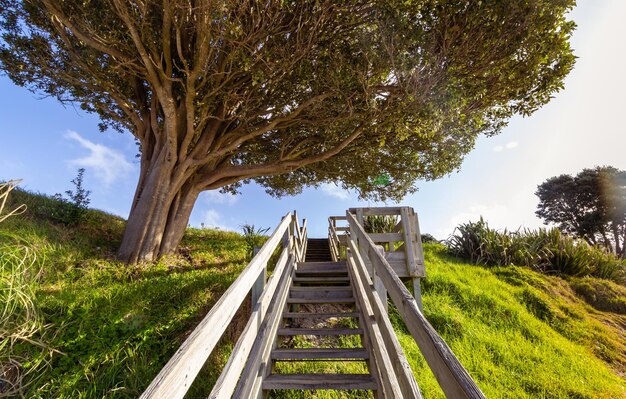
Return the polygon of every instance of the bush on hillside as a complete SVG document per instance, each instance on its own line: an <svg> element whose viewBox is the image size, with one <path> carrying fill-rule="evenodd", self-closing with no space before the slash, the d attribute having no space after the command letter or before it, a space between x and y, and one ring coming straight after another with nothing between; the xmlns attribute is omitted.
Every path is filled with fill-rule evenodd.
<svg viewBox="0 0 626 399"><path fill-rule="evenodd" d="M71 181L74 186L74 190L65 190L65 196L59 193L52 196L38 193L33 193L17 188L12 192L12 199L8 200L7 204L24 205L28 210L28 214L33 216L39 219L48 220L54 223L69 226L75 226L86 221L88 217L89 211L88 206L90 202L89 196L91 192L83 187L83 180L85 171L82 167L78 172L77 176Z"/></svg>
<svg viewBox="0 0 626 399"><path fill-rule="evenodd" d="M250 259L254 256L254 252L255 248L260 248L264 244L267 239L266 233L267 234L271 228L257 228L252 224L246 223L240 226L242 230L243 236L246 243L248 255Z"/></svg>
<svg viewBox="0 0 626 399"><path fill-rule="evenodd" d="M439 241L432 235L428 233L423 233L425 234L421 234L421 239L422 243L438 243Z"/></svg>
<svg viewBox="0 0 626 399"><path fill-rule="evenodd" d="M531 267L543 272L557 272L576 277L593 276L616 281L622 283L626 283L626 262L607 252L603 248L591 246L584 241L576 239L564 234L557 228L548 229L508 231L500 231L490 228L482 218L478 221L459 225L447 242L450 251L457 256L469 259L473 262L484 265L497 266L517 265Z"/></svg>
<svg viewBox="0 0 626 399"><path fill-rule="evenodd" d="M366 232L371 233L386 233L393 232L395 228L399 221L398 217L394 215L372 215L364 217L364 228Z"/></svg>

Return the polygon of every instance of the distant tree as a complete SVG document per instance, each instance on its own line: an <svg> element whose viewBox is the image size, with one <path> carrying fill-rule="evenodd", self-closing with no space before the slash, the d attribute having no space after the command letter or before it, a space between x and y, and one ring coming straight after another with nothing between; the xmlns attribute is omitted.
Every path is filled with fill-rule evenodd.
<svg viewBox="0 0 626 399"><path fill-rule="evenodd" d="M575 0L464 1L370 0L233 0L229 1L147 0L0 0L0 68L17 84L55 97L62 102L79 103L84 110L99 114L103 126L131 132L139 143L141 159L140 177L118 256L127 261L149 260L173 251L180 241L199 192L218 189L235 192L241 185L255 180L274 196L298 193L305 186L337 181L345 189L357 189L363 197L397 199L414 190L416 179L435 179L457 169L479 134L495 135L513 114L528 115L549 101L573 66L574 58L568 41L575 24L565 18ZM389 184L380 184L378 176L387 176Z"/></svg>
<svg viewBox="0 0 626 399"><path fill-rule="evenodd" d="M552 223L557 224L562 231L584 239L591 244L604 246L622 257L626 256L626 172L617 169L609 166L604 166L591 169L585 169L575 176L563 175L553 177L540 184L536 193L540 200L536 213L547 224Z"/></svg>

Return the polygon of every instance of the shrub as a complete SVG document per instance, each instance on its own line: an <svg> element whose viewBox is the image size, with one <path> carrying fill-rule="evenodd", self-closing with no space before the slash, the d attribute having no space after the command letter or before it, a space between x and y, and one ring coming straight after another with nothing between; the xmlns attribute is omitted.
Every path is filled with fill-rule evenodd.
<svg viewBox="0 0 626 399"><path fill-rule="evenodd" d="M448 249L457 256L469 259L473 262L484 265L497 266L517 265L531 267L543 272L556 272L578 277L590 275L611 280L622 283L626 282L626 262L607 252L603 248L591 246L585 242L564 234L558 229L519 230L514 232L500 231L490 228L482 218L478 221L459 225L447 242Z"/></svg>
<svg viewBox="0 0 626 399"><path fill-rule="evenodd" d="M398 217L393 215L372 215L364 217L364 228L366 232L371 233L384 233L393 232L395 228L398 223Z"/></svg>
<svg viewBox="0 0 626 399"><path fill-rule="evenodd" d="M70 190L65 191L67 198L64 198L61 194L57 193L53 197L57 202L53 208L50 216L57 222L67 225L76 225L82 221L87 210L90 202L89 196L92 192L83 188L83 183L85 168L80 168L76 177L71 182L75 187L74 191Z"/></svg>
<svg viewBox="0 0 626 399"><path fill-rule="evenodd" d="M422 243L438 243L439 241L432 235L428 233L423 233L425 234L421 234L421 239Z"/></svg>
<svg viewBox="0 0 626 399"><path fill-rule="evenodd" d="M250 258L254 255L254 248L262 246L266 239L265 235L271 228L257 228L252 224L247 223L240 226L242 230L247 249L248 255Z"/></svg>

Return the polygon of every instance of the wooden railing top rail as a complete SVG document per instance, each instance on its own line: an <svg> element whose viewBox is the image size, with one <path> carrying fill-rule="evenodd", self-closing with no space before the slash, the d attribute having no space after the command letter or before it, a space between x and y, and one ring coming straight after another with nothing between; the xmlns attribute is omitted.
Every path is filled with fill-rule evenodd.
<svg viewBox="0 0 626 399"><path fill-rule="evenodd" d="M365 231L349 210L346 214L351 230L350 240L356 240L357 244L368 256L373 266L375 275L381 279L393 302L445 394L449 398L485 399L484 395L449 347L427 320L419 309L416 301L389 264L374 242ZM390 208L390 212L397 210L394 208Z"/></svg>
<svg viewBox="0 0 626 399"><path fill-rule="evenodd" d="M210 355L240 306L266 266L268 261L276 248L281 242L293 221L295 216L287 213L273 233L260 250L232 284L220 298L151 383L140 397L144 399L177 399L183 397ZM291 236L298 235L300 239L307 240L301 236L302 230L298 229L298 233L292 231Z"/></svg>

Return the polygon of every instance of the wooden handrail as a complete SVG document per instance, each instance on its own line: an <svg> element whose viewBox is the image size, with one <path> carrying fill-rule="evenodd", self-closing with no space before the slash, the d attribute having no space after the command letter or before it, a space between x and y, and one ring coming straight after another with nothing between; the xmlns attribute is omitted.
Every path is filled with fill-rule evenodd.
<svg viewBox="0 0 626 399"><path fill-rule="evenodd" d="M330 216L328 219L329 225L328 230L328 234L329 244L331 255L334 261L339 261L341 257L340 247L342 245L339 239L338 233L339 229L336 225L336 220L345 220L345 217L341 216ZM347 231L347 228L341 228L341 231Z"/></svg>
<svg viewBox="0 0 626 399"><path fill-rule="evenodd" d="M145 399L177 399L183 397L210 355L240 306L266 266L269 259L285 235L293 221L292 215L288 213L283 218L281 222L260 250L207 314L142 394L140 398Z"/></svg>
<svg viewBox="0 0 626 399"><path fill-rule="evenodd" d="M380 378L383 390L383 397L388 398L411 399L423 399L407 359L394 331L386 312L386 307L372 288L371 279L354 241L348 239L347 264L359 306L364 315L361 322L371 341L373 358L378 367L384 367L383 374Z"/></svg>
<svg viewBox="0 0 626 399"><path fill-rule="evenodd" d="M425 358L447 398L485 399L484 395L449 347L427 320L420 311L416 301L389 264L382 253L378 250L375 244L349 210L345 215L351 228L351 239L356 241L359 248L367 254L374 268L374 272L382 281L388 293L411 334Z"/></svg>

